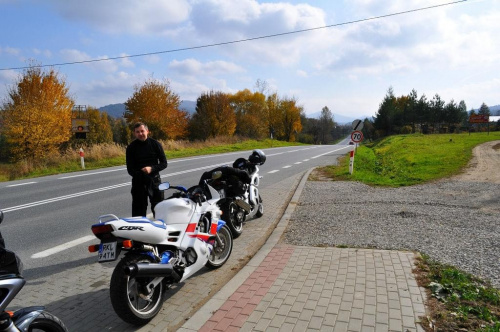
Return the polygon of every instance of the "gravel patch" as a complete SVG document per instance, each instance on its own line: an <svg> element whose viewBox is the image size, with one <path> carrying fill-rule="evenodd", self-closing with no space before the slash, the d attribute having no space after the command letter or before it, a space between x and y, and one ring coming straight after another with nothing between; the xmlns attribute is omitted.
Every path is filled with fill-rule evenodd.
<svg viewBox="0 0 500 332"><path fill-rule="evenodd" d="M305 246L338 246L417 251L428 255L439 262L452 265L491 282L496 288L500 288L500 184L492 183L456 180L453 178L422 185L398 188L384 188L368 186L358 182L338 181L323 182L319 181L307 181L283 238L289 244Z"/></svg>

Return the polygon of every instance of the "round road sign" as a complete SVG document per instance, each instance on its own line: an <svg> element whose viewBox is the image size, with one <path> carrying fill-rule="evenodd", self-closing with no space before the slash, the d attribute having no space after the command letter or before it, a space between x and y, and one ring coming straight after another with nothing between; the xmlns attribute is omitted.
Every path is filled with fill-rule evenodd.
<svg viewBox="0 0 500 332"><path fill-rule="evenodd" d="M351 134L351 140L356 143L358 143L362 141L363 139L363 133L360 131L353 131Z"/></svg>

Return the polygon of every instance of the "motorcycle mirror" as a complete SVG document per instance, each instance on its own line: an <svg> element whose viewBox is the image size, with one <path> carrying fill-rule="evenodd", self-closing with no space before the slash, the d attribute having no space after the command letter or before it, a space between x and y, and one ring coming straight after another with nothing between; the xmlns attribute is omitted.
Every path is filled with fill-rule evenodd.
<svg viewBox="0 0 500 332"><path fill-rule="evenodd" d="M3 210L2 212L0 209L0 225L2 223L4 216Z"/></svg>
<svg viewBox="0 0 500 332"><path fill-rule="evenodd" d="M222 177L222 172L220 171L216 171L212 173L212 179L214 180L219 178Z"/></svg>
<svg viewBox="0 0 500 332"><path fill-rule="evenodd" d="M159 190L166 190L170 188L170 186L169 182L163 182L165 183L161 183L159 186Z"/></svg>

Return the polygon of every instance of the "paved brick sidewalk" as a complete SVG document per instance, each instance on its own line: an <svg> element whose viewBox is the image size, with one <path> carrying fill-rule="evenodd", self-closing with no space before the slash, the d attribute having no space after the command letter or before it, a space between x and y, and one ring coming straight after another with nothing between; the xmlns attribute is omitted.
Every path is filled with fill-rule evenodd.
<svg viewBox="0 0 500 332"><path fill-rule="evenodd" d="M292 246L280 242L280 238L296 205L308 174L306 174L274 232L259 252L235 277L189 320L177 331L181 332L202 331L394 331L424 331L418 323L419 317L425 314L425 292L417 284L412 271L415 255L410 252L348 248L327 248Z"/></svg>

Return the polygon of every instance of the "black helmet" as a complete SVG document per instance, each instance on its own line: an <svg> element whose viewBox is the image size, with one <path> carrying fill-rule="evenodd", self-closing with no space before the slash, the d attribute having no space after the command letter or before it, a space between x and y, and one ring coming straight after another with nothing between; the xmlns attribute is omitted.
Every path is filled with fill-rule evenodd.
<svg viewBox="0 0 500 332"><path fill-rule="evenodd" d="M263 151L259 149L255 149L249 157L248 160L253 164L263 165L265 163L266 159L266 157Z"/></svg>
<svg viewBox="0 0 500 332"><path fill-rule="evenodd" d="M247 160L244 158L237 158L233 164L233 168L244 169L247 163Z"/></svg>

